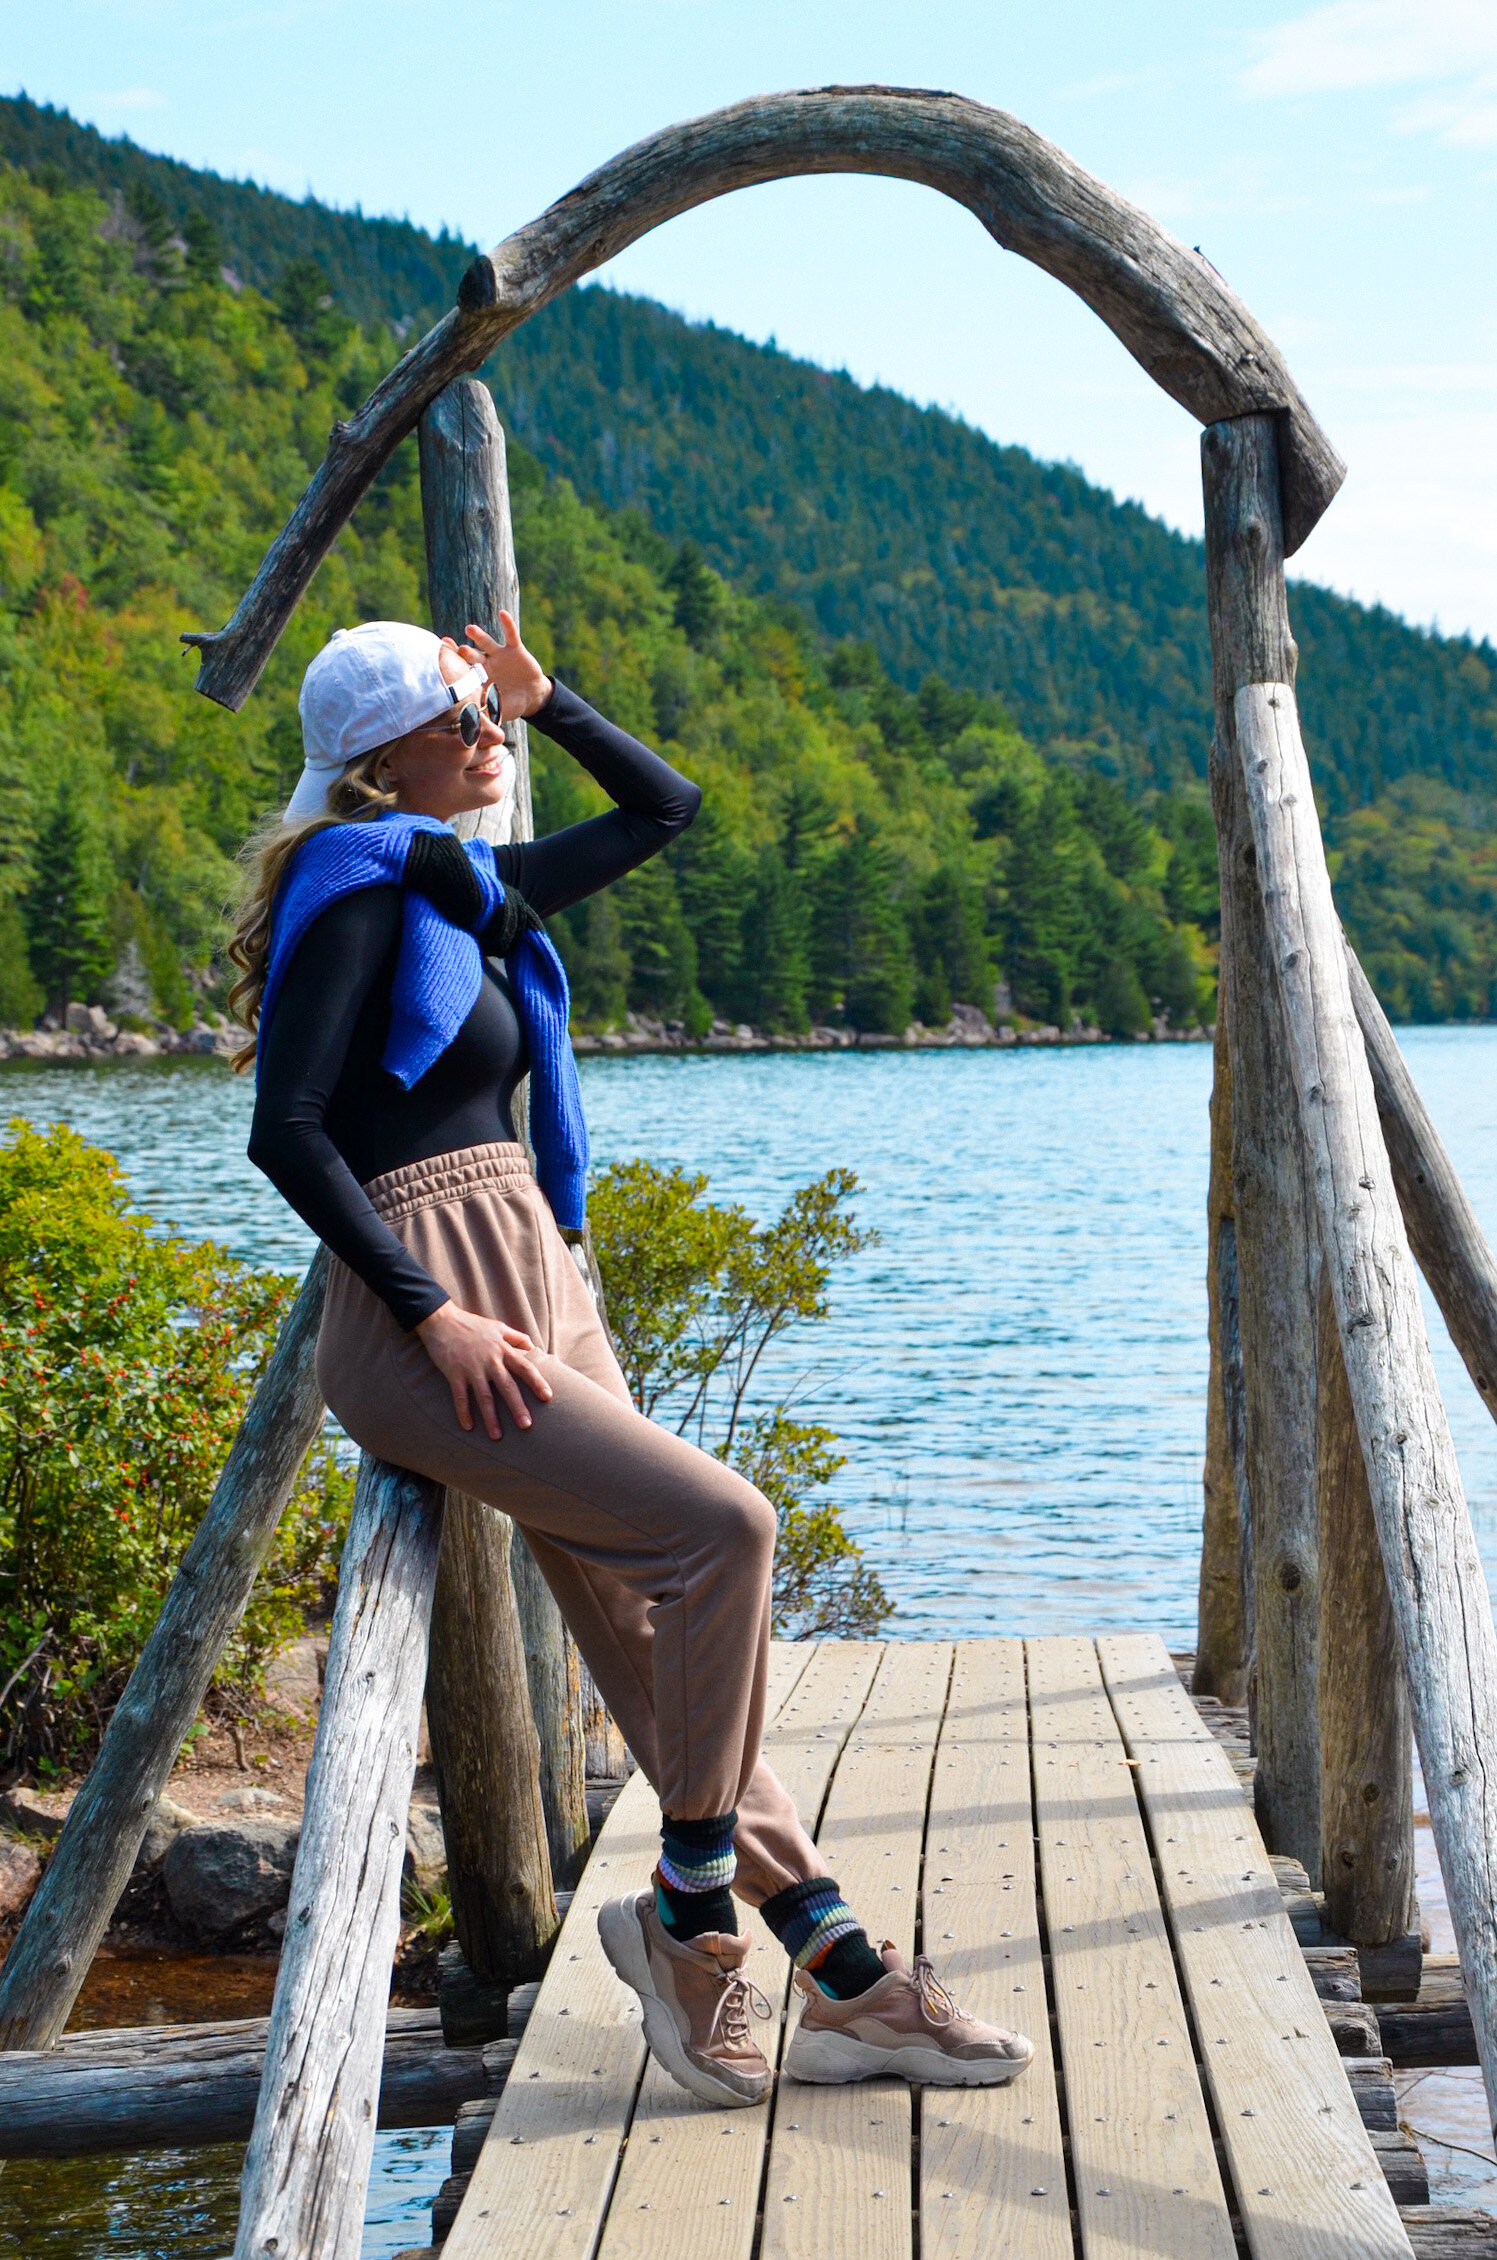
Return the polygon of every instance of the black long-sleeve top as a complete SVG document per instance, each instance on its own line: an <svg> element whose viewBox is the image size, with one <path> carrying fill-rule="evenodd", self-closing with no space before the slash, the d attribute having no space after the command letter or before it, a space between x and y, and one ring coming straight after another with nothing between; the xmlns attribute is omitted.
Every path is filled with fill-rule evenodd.
<svg viewBox="0 0 1497 2260"><path fill-rule="evenodd" d="M411 1329L449 1298L378 1216L362 1187L390 1170L465 1147L513 1137L510 1099L528 1064L523 1030L501 962L487 954L505 912L479 934L485 972L478 999L452 1042L409 1092L382 1067L403 918L402 886L378 885L346 894L317 916L292 953L262 1050L248 1153L308 1225ZM693 820L701 800L699 788L557 681L532 723L578 760L616 803L615 809L537 840L496 848L498 876L542 916L591 895L658 852ZM464 924L482 907L476 877L456 838L422 834L413 842L403 878Z"/></svg>

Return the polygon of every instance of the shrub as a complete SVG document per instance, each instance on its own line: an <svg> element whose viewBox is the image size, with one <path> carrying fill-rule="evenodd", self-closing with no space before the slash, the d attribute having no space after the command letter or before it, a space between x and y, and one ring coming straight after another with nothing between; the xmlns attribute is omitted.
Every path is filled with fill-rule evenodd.
<svg viewBox="0 0 1497 2260"><path fill-rule="evenodd" d="M0 1146L0 1765L11 1773L72 1769L90 1756L203 1511L294 1290L290 1281L235 1260L219 1247L160 1235L130 1203L115 1158L61 1126L43 1134L15 1119ZM217 1701L241 1712L254 1697L270 1654L295 1632L334 1579L353 1481L324 1440L305 1464L241 1627L216 1676Z"/></svg>
<svg viewBox="0 0 1497 2260"><path fill-rule="evenodd" d="M823 1321L832 1266L874 1242L846 1211L858 1181L842 1169L796 1191L778 1219L761 1229L740 1208L706 1201L707 1177L634 1159L606 1170L590 1194L589 1211L611 1328L626 1379L640 1411L672 1424L739 1470L771 1500L779 1520L772 1607L777 1636L874 1633L891 1606L880 1582L829 1502L807 1500L845 1464L831 1429L793 1419L785 1401L750 1407L751 1388L768 1346L796 1324Z"/></svg>

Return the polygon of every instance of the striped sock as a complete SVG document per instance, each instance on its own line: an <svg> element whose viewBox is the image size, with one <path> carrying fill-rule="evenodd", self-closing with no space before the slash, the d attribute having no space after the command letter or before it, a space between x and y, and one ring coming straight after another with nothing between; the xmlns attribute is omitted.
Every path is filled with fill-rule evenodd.
<svg viewBox="0 0 1497 2260"><path fill-rule="evenodd" d="M873 1949L864 1928L842 1897L834 1878L816 1878L791 1885L767 1900L759 1910L790 1956L796 1968L806 1971L832 1998L847 1999L865 1991L885 1975L884 1965Z"/></svg>
<svg viewBox="0 0 1497 2260"><path fill-rule="evenodd" d="M737 1867L732 1840L738 1816L733 1812L721 1817L698 1820L676 1820L662 1816L662 1848L655 1879L657 1908L662 1920L674 1936L683 1941L713 1931L736 1936L737 1922L730 1886Z"/></svg>

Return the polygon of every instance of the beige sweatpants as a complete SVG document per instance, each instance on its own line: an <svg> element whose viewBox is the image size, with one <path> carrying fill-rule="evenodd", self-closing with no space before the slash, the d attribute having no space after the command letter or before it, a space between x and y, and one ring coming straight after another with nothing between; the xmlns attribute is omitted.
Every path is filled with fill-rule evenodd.
<svg viewBox="0 0 1497 2260"><path fill-rule="evenodd" d="M707 1818L738 1810L736 1893L754 1905L792 1882L827 1873L787 1794L762 1757L774 1509L741 1475L636 1410L583 1280L517 1144L493 1142L391 1171L366 1188L380 1216L461 1307L522 1327L538 1346L553 1400L533 1405L529 1431L501 1409L502 1438L458 1425L450 1390L416 1334L402 1330L379 1298L339 1261L333 1264L318 1349L318 1375L328 1405L352 1438L367 1451L502 1509L520 1526L627 1744L674 1819Z"/></svg>

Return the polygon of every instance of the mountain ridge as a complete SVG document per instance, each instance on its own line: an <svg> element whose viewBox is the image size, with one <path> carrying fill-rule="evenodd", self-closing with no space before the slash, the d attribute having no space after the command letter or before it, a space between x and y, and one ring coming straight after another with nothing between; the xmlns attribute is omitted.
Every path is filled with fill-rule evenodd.
<svg viewBox="0 0 1497 2260"><path fill-rule="evenodd" d="M751 593L794 603L826 636L872 641L892 674L912 690L930 669L971 690L1000 695L1034 742L1065 760L1118 774L1132 789L1203 778L1211 710L1202 546L1076 472L990 438L959 418L604 287L571 290L514 333L484 371L507 425L548 467L609 508L639 508L671 541L694 540L714 566ZM1329 814L1343 814L1412 774L1435 777L1458 793L1497 794L1497 650L1488 642L1444 636L1298 580L1289 601L1301 652L1301 701L1319 789ZM407 336L445 312L474 247L459 239L234 182L101 136L62 113L17 97L0 100L0 155L122 196L136 180L158 193L179 225L197 204L215 222L236 272L272 292L289 259L319 258L340 306L358 321L386 320Z"/></svg>

